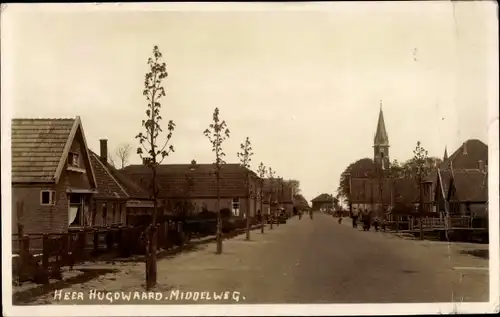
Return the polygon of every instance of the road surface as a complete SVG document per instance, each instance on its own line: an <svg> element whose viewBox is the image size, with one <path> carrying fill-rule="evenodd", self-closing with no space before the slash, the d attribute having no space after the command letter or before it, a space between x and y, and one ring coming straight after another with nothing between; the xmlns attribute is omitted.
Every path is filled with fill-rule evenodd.
<svg viewBox="0 0 500 317"><path fill-rule="evenodd" d="M130 304L174 304L195 303L191 300L172 299L172 292L207 292L202 295L198 293L196 303L214 302L213 294L228 291L229 297L228 301L250 303L403 303L469 301L488 301L488 260L460 253L467 249L488 248L483 245L447 243L404 239L393 234L353 229L347 221L339 225L337 219L324 214L315 214L313 221L307 217L290 219L287 224L265 232L253 231L251 241L244 241L244 234L233 239L225 241L222 255L215 255L215 244L211 243L198 250L158 261L158 292L168 294L161 300L118 299L112 302L123 304L125 300ZM117 273L107 274L82 284L68 286L63 292L84 293L84 299L64 299L64 295L54 298L54 293L41 296L30 302L34 304L105 304L106 300L88 299L88 291L95 290L106 292L134 292L143 290L144 268L142 263L100 264L118 269ZM99 264L90 264L90 268ZM233 292L239 292L235 298Z"/></svg>

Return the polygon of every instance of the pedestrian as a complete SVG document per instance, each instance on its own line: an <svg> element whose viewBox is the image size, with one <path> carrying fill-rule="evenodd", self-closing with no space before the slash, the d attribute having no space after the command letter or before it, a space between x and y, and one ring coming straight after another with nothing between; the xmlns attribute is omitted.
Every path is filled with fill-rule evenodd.
<svg viewBox="0 0 500 317"><path fill-rule="evenodd" d="M373 222L373 224L376 232L377 231L378 231L379 222L378 217L376 217Z"/></svg>

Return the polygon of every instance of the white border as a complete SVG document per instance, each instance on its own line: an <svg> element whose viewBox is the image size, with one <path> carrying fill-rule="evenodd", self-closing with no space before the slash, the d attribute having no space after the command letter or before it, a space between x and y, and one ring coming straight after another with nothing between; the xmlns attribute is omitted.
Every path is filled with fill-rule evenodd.
<svg viewBox="0 0 500 317"><path fill-rule="evenodd" d="M212 316L231 315L237 316L250 315L367 315L432 314L459 312L459 313L476 313L499 312L499 283L499 201L498 168L499 164L498 113L498 41L497 50L491 57L491 71L488 127L489 125L489 176L489 184L490 276L490 301L486 303L378 304L316 304L236 305L168 305L167 307L159 305L112 305L106 306L86 305L85 309L87 316L95 316L145 315ZM305 3L189 3L166 3L88 4L9 4L7 8L2 4L1 29L2 43L10 43L14 40L9 32L9 27L16 12L35 11L90 11L107 9L125 11L183 11L187 10L204 11L259 11L278 10L283 11L332 10L333 6L328 3L311 2ZM2 233L8 237L11 233L11 147L10 143L13 102L11 94L12 64L5 61L12 60L13 56L6 46L2 44L1 49L1 86L1 99L2 103L1 114L2 123L1 128L2 198ZM24 306L13 306L11 294L12 290L11 279L11 244L10 239L2 239L2 286L4 311L10 316L81 316L83 310L70 305ZM390 6L404 6L404 10L413 10L418 3L412 2L391 2ZM335 7L350 10L360 9L355 2L336 3ZM363 10L370 10L373 6L382 4L364 2ZM498 31L497 19L490 19L492 30ZM490 5L493 13L496 8L494 3L487 2L483 5Z"/></svg>

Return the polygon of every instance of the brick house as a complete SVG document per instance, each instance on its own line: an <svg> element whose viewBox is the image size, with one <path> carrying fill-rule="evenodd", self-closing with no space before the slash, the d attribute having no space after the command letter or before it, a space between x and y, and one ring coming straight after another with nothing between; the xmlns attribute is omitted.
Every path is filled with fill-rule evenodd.
<svg viewBox="0 0 500 317"><path fill-rule="evenodd" d="M121 225L135 225L149 221L149 216L153 208L153 202L149 197L149 193L144 189L135 183L126 175L122 172L118 170L108 162L108 153L107 140L103 139L100 142L100 155L90 151L91 163L96 176L98 192L92 198L92 225L98 226ZM159 208L163 208L160 202Z"/></svg>
<svg viewBox="0 0 500 317"><path fill-rule="evenodd" d="M15 235L21 227L25 234L65 232L72 228L79 228L91 225L90 209L91 197L96 193L97 183L90 159L90 155L85 138L81 120L78 116L73 119L12 119L12 231Z"/></svg>
<svg viewBox="0 0 500 317"><path fill-rule="evenodd" d="M166 210L175 213L182 212L182 207L187 201L191 207L188 213L197 213L203 210L216 211L217 197L217 184L214 164L197 164L194 160L189 164L162 164L157 168L158 185L160 193L159 197L165 200ZM244 218L248 207L250 211L250 217L254 217L260 209L260 178L252 171L238 164L223 164L220 171L220 188L219 192L220 202L220 209L229 208L234 216ZM144 165L130 165L120 170L143 188L150 188L150 177L151 173L150 169ZM246 180L248 177L248 189Z"/></svg>
<svg viewBox="0 0 500 317"><path fill-rule="evenodd" d="M481 218L488 218L487 212L488 198L488 146L479 140L472 139L466 141L450 156L445 158L443 162L429 180L435 184L435 189L433 194L428 201L429 203L434 202L439 212L444 214L445 208L445 203L448 203L449 209L449 213L453 215L474 215Z"/></svg>
<svg viewBox="0 0 500 317"><path fill-rule="evenodd" d="M435 175L436 183L437 184L433 199L440 213L444 213L446 204L449 208L448 211L451 215L462 216L474 216L481 219L488 219L488 146L479 140L466 140L448 159L443 162Z"/></svg>
<svg viewBox="0 0 500 317"><path fill-rule="evenodd" d="M320 210L321 208L325 208L329 210L333 210L334 205L333 200L333 196L329 194L323 193L316 197L311 201L313 210Z"/></svg>

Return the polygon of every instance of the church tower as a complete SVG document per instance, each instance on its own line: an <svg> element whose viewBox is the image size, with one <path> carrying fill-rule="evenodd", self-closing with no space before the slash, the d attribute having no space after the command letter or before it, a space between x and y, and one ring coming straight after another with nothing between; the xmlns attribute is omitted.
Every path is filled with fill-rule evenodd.
<svg viewBox="0 0 500 317"><path fill-rule="evenodd" d="M389 141L387 132L385 126L384 118L382 108L382 102L381 100L379 114L376 131L374 139L374 146L373 144L374 152L374 162L378 164L383 168L381 169L388 169L390 161L389 158Z"/></svg>

